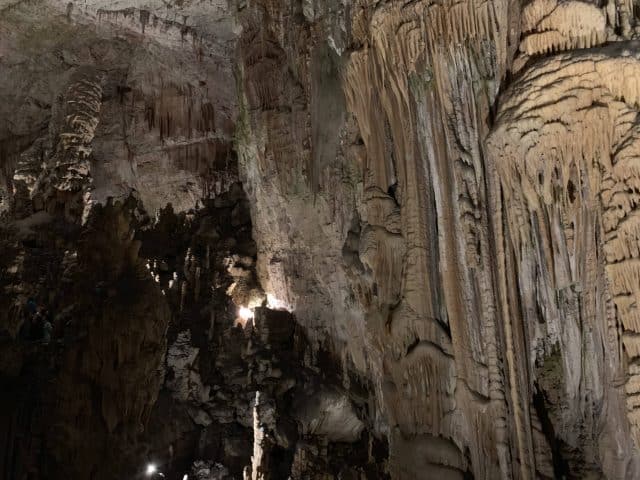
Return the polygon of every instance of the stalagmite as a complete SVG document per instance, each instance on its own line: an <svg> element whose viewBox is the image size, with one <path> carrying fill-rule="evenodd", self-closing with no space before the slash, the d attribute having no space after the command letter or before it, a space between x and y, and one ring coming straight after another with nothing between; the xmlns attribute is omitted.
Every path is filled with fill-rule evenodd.
<svg viewBox="0 0 640 480"><path fill-rule="evenodd" d="M260 415L260 409L261 405L260 400L260 392L256 390L255 401L253 409L253 431L254 435L253 440L253 450L251 470L251 480L262 480L266 478L266 473L264 470L263 459L264 453L263 449L264 435L264 427L261 422Z"/></svg>

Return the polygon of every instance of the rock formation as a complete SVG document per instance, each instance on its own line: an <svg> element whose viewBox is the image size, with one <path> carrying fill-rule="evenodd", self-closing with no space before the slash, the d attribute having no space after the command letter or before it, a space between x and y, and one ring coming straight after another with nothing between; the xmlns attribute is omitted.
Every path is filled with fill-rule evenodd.
<svg viewBox="0 0 640 480"><path fill-rule="evenodd" d="M436 478L450 479L640 478L640 285L639 248L640 163L640 45L636 4L624 1L516 0L147 0L0 0L0 406L0 479L137 479L153 466L167 478L225 479Z"/></svg>

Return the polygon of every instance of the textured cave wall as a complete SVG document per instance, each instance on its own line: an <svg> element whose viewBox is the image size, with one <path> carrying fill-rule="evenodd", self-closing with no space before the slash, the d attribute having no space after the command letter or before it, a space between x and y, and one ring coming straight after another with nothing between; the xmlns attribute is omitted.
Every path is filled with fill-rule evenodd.
<svg viewBox="0 0 640 480"><path fill-rule="evenodd" d="M132 226L136 201L131 200L123 203L110 203L93 209L84 228L66 224L62 218L40 214L40 221L19 232L12 224L2 226L2 246L5 253L15 253L2 266L3 340L1 346L0 376L2 384L13 386L7 393L8 408L3 413L3 419L20 419L14 427L3 430L2 437L6 454L2 462L2 478L21 478L28 473L36 478L112 478L102 470L103 461L110 465L112 475L131 460L133 439L142 432L162 385L161 367L167 346L166 331L170 318L169 309L160 291L149 277L139 254L140 242L134 239ZM55 336L48 345L40 344L37 334L29 336L22 313L23 303L29 296L55 313ZM13 323L15 331L6 330Z"/></svg>
<svg viewBox="0 0 640 480"><path fill-rule="evenodd" d="M68 7L58 2L27 2L1 5L2 58L3 68L0 90L3 116L0 122L3 162L2 193L4 210L8 207L14 172L30 192L41 180L41 164L46 160L68 184L82 176L90 186L90 200L103 203L108 197L125 198L134 188L151 214L170 203L181 211L193 208L199 199L223 190L230 179L216 177L225 168L214 168L216 161L223 163L228 156L234 132L235 88L229 56L233 50L232 19L229 10L209 5L210 28L198 30L194 27L203 11L166 12L158 8L94 3ZM82 95L91 95L85 82L93 82L97 88L93 102L83 103ZM77 137L68 136L75 128ZM86 123L81 117L85 109ZM76 157L85 156L81 163Z"/></svg>
<svg viewBox="0 0 640 480"><path fill-rule="evenodd" d="M637 249L633 215L635 203L636 43L623 43L634 34L633 5L610 2L603 6L580 2L381 2L256 2L239 11L243 30L239 43L243 156L260 254L259 267L267 293L291 306L317 338L331 338L353 369L377 380L379 432L390 439L390 474L395 478L463 477L488 478L587 477L636 478L639 458L635 436L635 253ZM615 44L604 51L597 46L606 42Z"/></svg>
<svg viewBox="0 0 640 480"><path fill-rule="evenodd" d="M469 472L480 478L513 477L526 452L516 447L521 430L509 421L502 365L507 350L497 318L497 288L492 261L493 252L481 139L488 133L488 115L508 63L508 35L496 25L508 25L510 4L459 5L453 9L420 3L375 5L330 3L321 7L258 2L241 14L245 27L240 41L249 145L245 158L248 184L253 187L256 228L267 292L290 304L320 338L327 335L345 352L345 362L378 382L379 431L390 439L392 476L399 478L441 474L460 478ZM268 229L275 214L288 229ZM330 310L316 298L330 298ZM333 144L323 138L338 138Z"/></svg>
<svg viewBox="0 0 640 480"><path fill-rule="evenodd" d="M634 214L637 194L635 184L635 87L625 80L637 65L637 59L628 53L635 44L624 42L601 48L597 52L565 54L541 61L514 82L512 93L500 108L497 125L489 140L489 146L504 187L504 200L495 207L504 212L507 226L505 236L510 239L512 252L522 261L507 266L505 274L530 294L521 297L521 314L530 346L528 363L536 366L534 380L537 390L545 396L551 423L567 425L559 435L567 458L577 466L599 457L603 469L610 477L637 476L637 467L634 451L637 440L635 361L636 357L635 276L634 260L637 248ZM555 81L570 71L580 81L580 87ZM539 102L540 91L556 102ZM518 106L518 100L525 89L528 99ZM524 120L529 133L517 128ZM509 122L509 134L505 130L505 122Z"/></svg>
<svg viewBox="0 0 640 480"><path fill-rule="evenodd" d="M255 273L256 254L249 202L241 185L234 145L237 85L232 75L234 15L227 2L159 4L92 2L82 5L30 1L0 4L1 57L0 104L2 251L1 264L0 375L3 397L1 478L120 478L140 475L147 462L157 463L167 476L181 477L188 472L199 478L284 478L386 477L387 441L372 432L376 409L372 380L352 374L331 346L310 338L291 313L260 307L267 300ZM29 297L55 313L54 341L49 345L24 334L29 316L24 305ZM255 320L245 325L237 320L239 306L258 308Z"/></svg>
<svg viewBox="0 0 640 480"><path fill-rule="evenodd" d="M266 0L232 1L89 0L82 2L0 0L0 198L4 318L0 363L10 396L1 399L17 420L3 420L9 432L37 431L15 450L37 458L42 427L57 432L46 462L61 476L110 478L98 464L105 458L127 469L142 458L158 457L178 475L193 467L206 477L299 478L384 478L636 478L639 474L637 304L637 149L638 62L637 25L633 2L531 1ZM39 353L12 343L20 328L20 306L30 294L62 306L71 302L89 327L59 360L58 386L30 391L19 380L37 377ZM255 324L246 329L233 325L238 304L260 305ZM94 308L90 285L111 285L108 305ZM41 421L39 396L56 398L49 423ZM82 432L94 432L91 445L81 444ZM85 460L65 465L66 451ZM0 438L14 449L16 432ZM128 365L130 379L113 373ZM62 287L47 292L59 276ZM123 449L110 449L116 436Z"/></svg>

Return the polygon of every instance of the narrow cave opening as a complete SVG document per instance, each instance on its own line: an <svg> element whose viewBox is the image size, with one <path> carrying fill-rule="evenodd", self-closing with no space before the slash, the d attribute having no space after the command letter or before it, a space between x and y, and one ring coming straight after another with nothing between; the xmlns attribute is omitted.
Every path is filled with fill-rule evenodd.
<svg viewBox="0 0 640 480"><path fill-rule="evenodd" d="M575 203L576 195L576 188L574 184L570 179L567 184L567 193L571 204Z"/></svg>
<svg viewBox="0 0 640 480"><path fill-rule="evenodd" d="M398 186L398 182L396 180L393 184L388 187L388 189L387 193L394 201L398 206L399 204L396 194Z"/></svg>

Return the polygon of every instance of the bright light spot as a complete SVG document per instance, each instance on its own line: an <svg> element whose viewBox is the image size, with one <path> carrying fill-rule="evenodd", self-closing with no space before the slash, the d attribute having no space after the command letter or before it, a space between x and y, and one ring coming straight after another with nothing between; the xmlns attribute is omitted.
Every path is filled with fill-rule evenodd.
<svg viewBox="0 0 640 480"><path fill-rule="evenodd" d="M241 306L238 310L237 315L238 315L235 321L235 325L239 325L243 328L245 328L248 321L254 318L254 314L253 310L245 306Z"/></svg>
<svg viewBox="0 0 640 480"><path fill-rule="evenodd" d="M267 306L269 309L276 310L284 310L291 311L291 307L281 300L280 300L270 293L267 293Z"/></svg>
<svg viewBox="0 0 640 480"><path fill-rule="evenodd" d="M269 309L275 310L279 309L280 305L281 302L273 295L271 293L267 293L267 305Z"/></svg>
<svg viewBox="0 0 640 480"><path fill-rule="evenodd" d="M188 474L186 474L183 476L183 480L188 480Z"/></svg>
<svg viewBox="0 0 640 480"><path fill-rule="evenodd" d="M157 472L157 466L154 464L148 464L146 468L146 473L149 477L150 476Z"/></svg>
<svg viewBox="0 0 640 480"><path fill-rule="evenodd" d="M243 306L239 308L238 313L239 317L245 322L254 317L254 312L250 309L246 307Z"/></svg>

